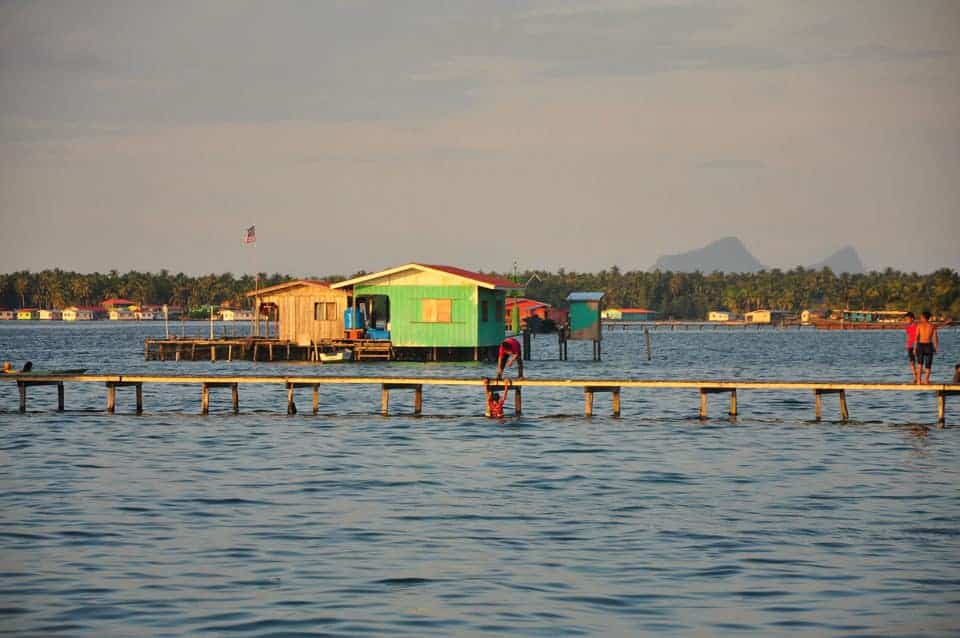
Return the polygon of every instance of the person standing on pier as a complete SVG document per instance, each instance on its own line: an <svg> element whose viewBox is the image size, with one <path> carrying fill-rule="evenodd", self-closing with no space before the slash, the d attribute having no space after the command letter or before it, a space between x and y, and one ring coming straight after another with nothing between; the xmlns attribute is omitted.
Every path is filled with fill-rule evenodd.
<svg viewBox="0 0 960 638"><path fill-rule="evenodd" d="M915 316L913 312L907 312L906 316L909 321L905 327L906 339L906 348L914 384L919 383L921 371L917 368L915 350L917 330L917 324L915 320Z"/></svg>
<svg viewBox="0 0 960 638"><path fill-rule="evenodd" d="M937 352L939 345L939 337L935 325L930 321L931 315L930 310L924 310L921 314L921 319L917 325L916 340L916 352L918 371L917 383L921 383L929 384L930 380L933 356ZM925 380L921 381L924 367L926 370L926 376Z"/></svg>
<svg viewBox="0 0 960 638"><path fill-rule="evenodd" d="M497 379L502 379L505 369L517 362L518 370L518 377L523 378L523 366L521 354L522 353L520 343L514 338L510 337L505 339L499 346L498 355Z"/></svg>

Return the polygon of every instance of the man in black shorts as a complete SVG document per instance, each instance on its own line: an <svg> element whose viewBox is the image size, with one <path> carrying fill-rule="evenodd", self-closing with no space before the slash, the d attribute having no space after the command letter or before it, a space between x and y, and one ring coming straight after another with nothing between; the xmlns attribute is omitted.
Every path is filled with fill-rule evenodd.
<svg viewBox="0 0 960 638"><path fill-rule="evenodd" d="M917 324L916 343L916 349L917 365L920 371L917 382L921 383L920 377L923 377L923 369L926 368L926 378L921 382L929 385L933 356L939 346L939 339L935 325L930 322L931 314L928 310L924 310L921 314L921 321Z"/></svg>

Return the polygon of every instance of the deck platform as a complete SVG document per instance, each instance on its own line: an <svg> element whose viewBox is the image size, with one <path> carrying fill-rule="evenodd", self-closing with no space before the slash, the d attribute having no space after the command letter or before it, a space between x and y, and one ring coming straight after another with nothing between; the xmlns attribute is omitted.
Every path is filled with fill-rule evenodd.
<svg viewBox="0 0 960 638"><path fill-rule="evenodd" d="M2 378L17 383L19 391L19 411L26 412L28 388L39 386L56 386L58 391L57 410L65 410L64 383L101 383L107 390L106 412L114 413L117 387L135 387L137 396L137 414L143 411L142 388L144 384L174 384L199 386L201 390L201 415L208 412L210 388L227 387L231 388L234 413L239 413L239 389L240 385L267 384L283 385L287 390L287 414L296 414L294 396L296 388L313 388L313 412L317 413L319 405L319 387L329 385L372 385L381 387L381 414L388 415L390 390L415 390L415 414L422 414L424 386L443 386L480 387L487 393L504 389L500 383L482 378L402 377L278 375L229 376L225 375L61 375L9 374ZM614 417L620 415L621 391L626 388L651 390L678 389L696 390L699 395L699 419L707 419L708 395L729 393L730 398L728 415L737 416L737 391L811 391L817 422L822 418L822 396L838 394L841 422L850 419L846 401L847 392L917 392L933 394L937 397L937 424L942 427L946 425L946 397L960 394L960 384L944 384L873 383L832 381L671 380L519 378L510 380L514 394L516 415L522 413L522 389L544 387L579 389L584 393L584 415L593 416L593 402L595 393L608 393L612 395Z"/></svg>

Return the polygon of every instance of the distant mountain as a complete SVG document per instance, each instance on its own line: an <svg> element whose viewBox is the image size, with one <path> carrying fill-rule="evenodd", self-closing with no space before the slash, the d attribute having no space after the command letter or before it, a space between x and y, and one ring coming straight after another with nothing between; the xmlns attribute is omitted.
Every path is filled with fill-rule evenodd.
<svg viewBox="0 0 960 638"><path fill-rule="evenodd" d="M680 272L689 272L700 271L706 273L717 271L729 273L743 273L756 272L765 268L746 248L738 238L728 237L713 242L700 249L678 254L662 256L658 258L652 270Z"/></svg>
<svg viewBox="0 0 960 638"><path fill-rule="evenodd" d="M847 273L854 274L862 274L865 270L857 252L853 247L848 245L839 250L820 262L809 267L815 270L821 270L825 267L829 268L835 274Z"/></svg>

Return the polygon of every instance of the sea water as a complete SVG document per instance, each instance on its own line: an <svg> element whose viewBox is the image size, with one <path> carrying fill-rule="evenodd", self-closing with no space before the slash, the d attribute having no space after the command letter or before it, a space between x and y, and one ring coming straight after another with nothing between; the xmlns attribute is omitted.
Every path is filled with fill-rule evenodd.
<svg viewBox="0 0 960 638"><path fill-rule="evenodd" d="M423 417L412 417L412 393L392 392L390 417L380 417L377 386L321 386L320 414L313 415L311 391L299 390L300 414L287 417L284 386L240 386L240 415L232 415L229 391L213 391L210 415L201 417L198 385L145 384L145 414L135 416L133 389L119 388L115 416L104 413L106 390L101 384L66 384L66 413L57 414L55 388L31 387L27 414L19 414L16 384L0 382L0 634L24 636L562 636L567 635L952 636L960 630L960 428L936 429L936 399L932 393L847 393L851 422L840 423L836 397L824 397L824 420L816 424L811 392L739 391L737 419L728 417L726 395L711 396L709 420L699 421L697 390L624 389L621 418L610 417L609 395L596 394L594 418L584 418L582 390L527 387L522 418L484 419L481 388L424 386ZM588 378L909 381L902 333L751 329L652 331L650 361L640 329L604 332L602 362L592 362L590 343L570 343L570 361L559 362L555 336L535 337L527 377ZM18 367L29 358L37 369L84 367L91 373L492 376L493 364L313 364L229 362L145 362L142 339L164 335L162 324L8 322L0 324L0 357ZM944 330L933 381L948 382L960 354L960 332ZM169 329L202 337L208 326L175 324ZM947 424L960 422L960 401L948 402Z"/></svg>

